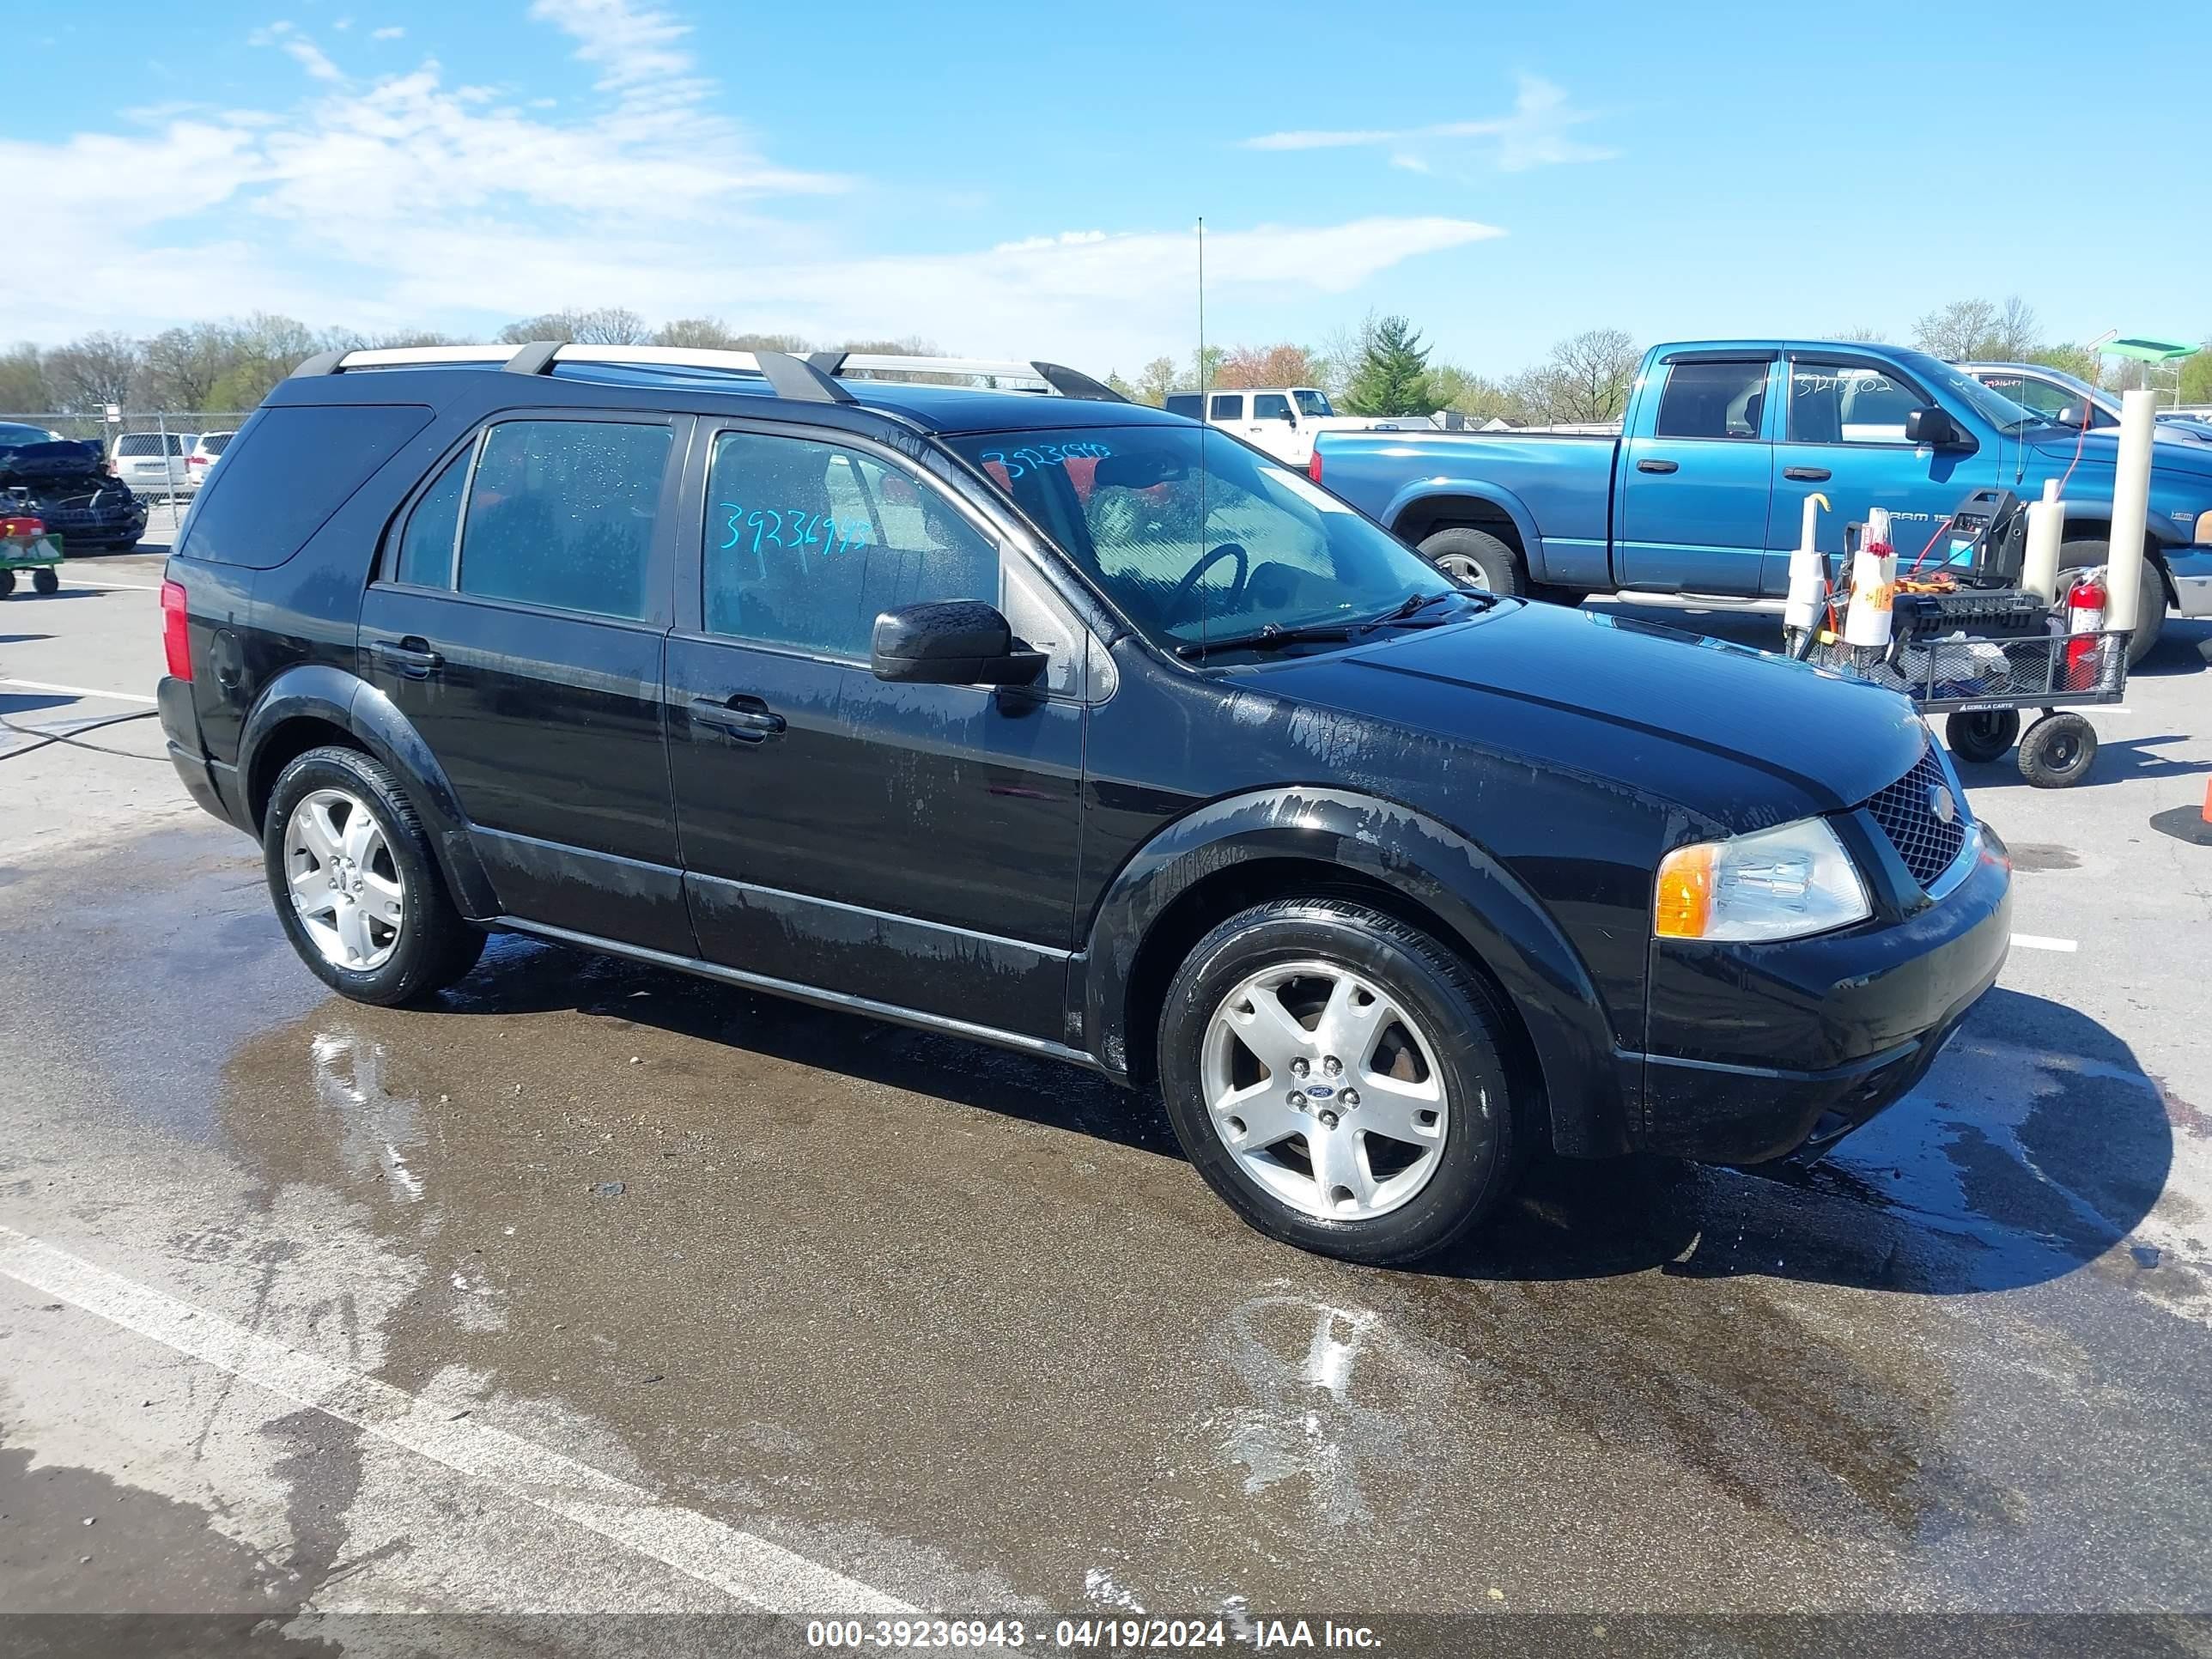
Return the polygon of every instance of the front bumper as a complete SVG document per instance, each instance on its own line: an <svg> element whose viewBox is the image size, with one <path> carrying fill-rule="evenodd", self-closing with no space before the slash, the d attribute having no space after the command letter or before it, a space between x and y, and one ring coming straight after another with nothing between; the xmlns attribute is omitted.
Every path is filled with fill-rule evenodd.
<svg viewBox="0 0 2212 1659"><path fill-rule="evenodd" d="M2166 550L2165 558L2176 595L2176 608L2184 617L2212 617L2212 546L2200 545Z"/></svg>
<svg viewBox="0 0 2212 1659"><path fill-rule="evenodd" d="M1972 1005L1995 983L2010 945L2010 866L2002 842L1986 826L1977 825L1960 860L1963 872L1942 896L1911 915L1821 937L1774 945L1654 941L1648 1051L1644 1056L1640 1144L1647 1150L1709 1162L1757 1164L1834 1140L1915 1087Z"/></svg>

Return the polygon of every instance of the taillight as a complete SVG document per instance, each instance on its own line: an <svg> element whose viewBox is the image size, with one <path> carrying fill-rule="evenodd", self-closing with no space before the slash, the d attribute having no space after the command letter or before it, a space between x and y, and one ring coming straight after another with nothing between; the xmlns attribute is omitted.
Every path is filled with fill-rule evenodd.
<svg viewBox="0 0 2212 1659"><path fill-rule="evenodd" d="M1317 484L1322 482L1323 469L1323 459L1316 441L1316 446L1311 454L1307 469L1310 479Z"/></svg>
<svg viewBox="0 0 2212 1659"><path fill-rule="evenodd" d="M205 466L208 463L209 458L196 454L186 457L186 465L191 466Z"/></svg>
<svg viewBox="0 0 2212 1659"><path fill-rule="evenodd" d="M0 539L15 538L37 539L46 535L46 526L43 520L33 516L0 517Z"/></svg>
<svg viewBox="0 0 2212 1659"><path fill-rule="evenodd" d="M161 606L163 621L163 642L167 675L188 682L192 677L187 619L185 587L177 581L164 580L161 590Z"/></svg>

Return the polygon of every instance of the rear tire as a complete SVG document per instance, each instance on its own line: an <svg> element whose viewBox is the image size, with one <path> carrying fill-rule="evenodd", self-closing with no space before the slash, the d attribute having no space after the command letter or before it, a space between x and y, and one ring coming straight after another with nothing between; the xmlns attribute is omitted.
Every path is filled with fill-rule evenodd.
<svg viewBox="0 0 2212 1659"><path fill-rule="evenodd" d="M2128 663L2131 669L2154 647L2166 621L2166 599L2158 568L2147 556L2142 568L2136 627L2129 645ZM2065 540L2060 550L2059 567L2062 573L2091 568L2109 564L2110 547L2108 540L2083 538Z"/></svg>
<svg viewBox="0 0 2212 1659"><path fill-rule="evenodd" d="M338 745L307 750L283 769L272 790L264 823L264 872L283 927L303 962L332 989L353 1000L382 1006L408 1002L444 989L467 975L483 952L486 934L461 916L448 897L421 819L392 773L370 756ZM357 873L370 884L366 890L356 878L346 902L366 908L380 891L389 906L375 909L362 936L369 947L362 967L349 967L330 943L338 930L337 913L325 907L312 927L309 915ZM307 849L306 819L318 805L343 830L358 810L368 816L359 832L377 851L352 866Z"/></svg>
<svg viewBox="0 0 2212 1659"><path fill-rule="evenodd" d="M2045 715L2030 726L2019 740L2018 764L2024 780L2039 789L2069 787L2083 780L2094 763L2098 747L2098 736L2087 720L2076 712L2061 711Z"/></svg>
<svg viewBox="0 0 2212 1659"><path fill-rule="evenodd" d="M2002 709L1954 712L1946 720L1945 740L1952 753L1961 760L1985 763L2000 758L2018 738L2021 723L2018 709Z"/></svg>
<svg viewBox="0 0 2212 1659"><path fill-rule="evenodd" d="M16 585L15 573L11 569L0 569L0 599L12 595Z"/></svg>
<svg viewBox="0 0 2212 1659"><path fill-rule="evenodd" d="M1527 575L1521 556L1507 543L1492 533L1467 526L1453 526L1434 532L1419 543L1419 550L1455 580L1503 596L1516 596L1528 591Z"/></svg>
<svg viewBox="0 0 2212 1659"><path fill-rule="evenodd" d="M1495 1212L1517 1179L1531 1137L1520 1118L1531 1091L1513 1075L1506 1015L1492 989L1462 959L1415 927L1353 902L1291 897L1255 906L1224 921L1194 946L1175 976L1160 1018L1158 1054L1164 1103L1184 1151L1214 1191L1259 1231L1307 1250L1374 1266L1408 1262L1441 1252Z"/></svg>
<svg viewBox="0 0 2212 1659"><path fill-rule="evenodd" d="M57 569L48 567L35 569L33 573L33 585L35 591L41 595L52 595L58 592L61 585Z"/></svg>

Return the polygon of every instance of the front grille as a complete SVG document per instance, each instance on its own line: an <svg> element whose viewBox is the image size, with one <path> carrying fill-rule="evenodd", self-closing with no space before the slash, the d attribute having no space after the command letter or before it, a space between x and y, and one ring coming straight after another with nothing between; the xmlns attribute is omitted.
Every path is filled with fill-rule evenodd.
<svg viewBox="0 0 2212 1659"><path fill-rule="evenodd" d="M1963 847L1970 819L1964 797L1952 786L1931 744L1912 769L1862 804L1883 830L1908 871L1924 889L1948 868ZM1933 805L1939 791L1949 798L1954 810L1946 823Z"/></svg>

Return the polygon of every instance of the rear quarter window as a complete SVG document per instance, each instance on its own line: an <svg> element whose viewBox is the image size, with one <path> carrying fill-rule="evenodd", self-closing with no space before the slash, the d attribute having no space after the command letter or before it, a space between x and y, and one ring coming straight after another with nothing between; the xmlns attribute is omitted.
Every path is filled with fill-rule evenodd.
<svg viewBox="0 0 2212 1659"><path fill-rule="evenodd" d="M222 468L211 470L178 552L179 556L258 568L270 568L291 557L380 467L430 422L433 411L419 404L282 405L258 410L229 442Z"/></svg>

